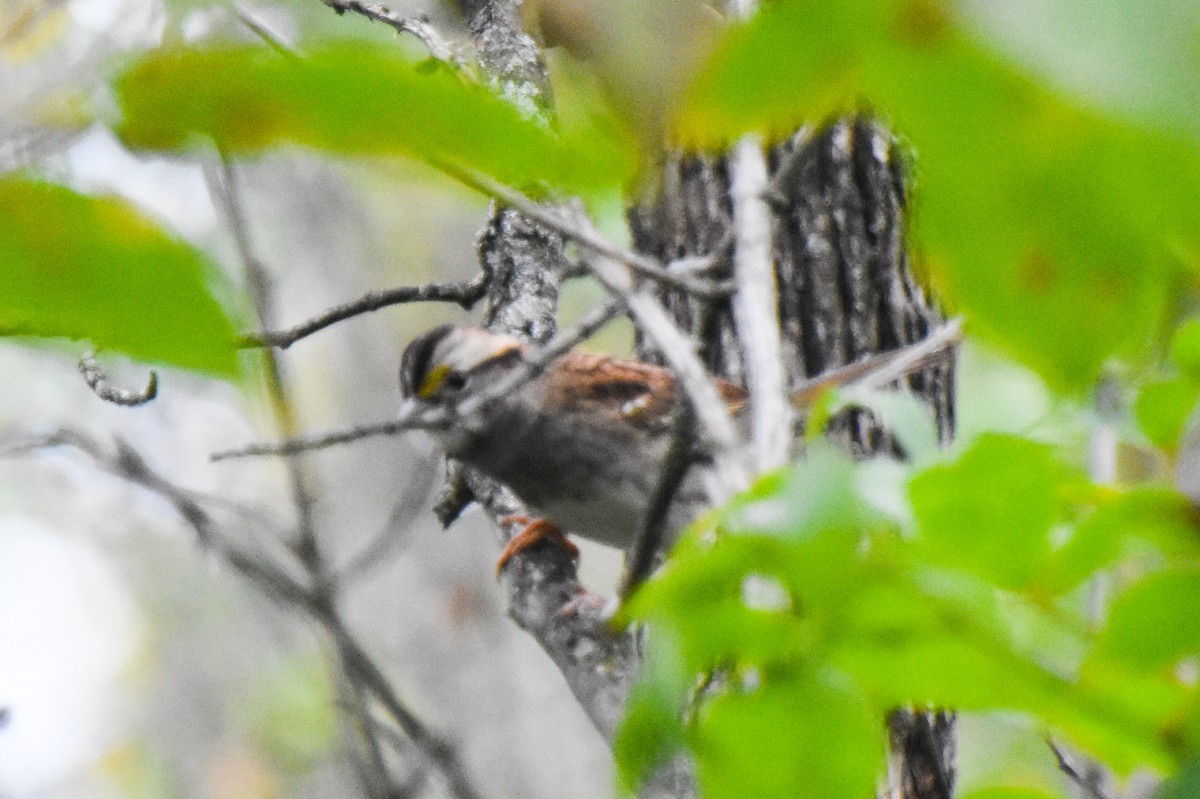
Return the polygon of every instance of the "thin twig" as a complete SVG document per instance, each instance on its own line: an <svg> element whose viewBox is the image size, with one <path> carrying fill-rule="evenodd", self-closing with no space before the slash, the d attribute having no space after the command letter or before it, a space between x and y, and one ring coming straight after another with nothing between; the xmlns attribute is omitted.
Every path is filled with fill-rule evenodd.
<svg viewBox="0 0 1200 799"><path fill-rule="evenodd" d="M752 135L746 135L736 144L729 160L735 248L733 260L738 288L732 299L732 308L745 361L751 429L752 456L757 470L764 471L783 465L789 456L793 415L786 391L787 379L783 361L780 327L778 321L778 296L774 266L771 256L772 243L771 214L763 195L767 180L767 167L760 140Z"/></svg>
<svg viewBox="0 0 1200 799"><path fill-rule="evenodd" d="M358 426L311 437L294 437L278 443L258 443L215 452L210 455L210 461L219 461L229 459L266 456L290 456L303 452L322 449L371 437L382 435L394 435L411 429L415 426L410 422L394 420Z"/></svg>
<svg viewBox="0 0 1200 799"><path fill-rule="evenodd" d="M214 461L236 458L264 456L288 456L307 451L322 449L379 435L393 435L413 429L444 426L457 418L473 415L488 403L508 393L539 374L552 361L593 334L618 315L625 306L618 300L611 300L590 312L545 346L534 351L522 367L482 392L463 401L453 413L442 409L414 408L413 415L405 415L395 420L364 425L311 437L293 437L278 443L258 443L216 452L209 456Z"/></svg>
<svg viewBox="0 0 1200 799"><path fill-rule="evenodd" d="M392 780L384 755L381 735L375 734L379 727L371 712L368 692L363 685L343 677L337 680L340 698L337 704L344 714L353 720L353 734L359 746L351 746L356 753L363 750L354 760L359 781L367 799L393 799Z"/></svg>
<svg viewBox="0 0 1200 799"><path fill-rule="evenodd" d="M444 162L434 162L437 168L480 192L493 197L543 225L575 241L583 248L597 255L623 264L640 275L702 297L717 298L727 296L733 289L732 283L698 279L684 270L675 274L653 258L618 246L601 235L592 228L574 221L557 210L536 202L520 192L476 171ZM586 263L594 274L594 266Z"/></svg>
<svg viewBox="0 0 1200 799"><path fill-rule="evenodd" d="M223 212L245 270L249 291L261 326L271 328L275 315L275 300L269 272L256 255L250 239L246 214L242 205L234 168L226 154L221 152L217 170L209 171L209 186L215 202ZM310 476L301 458L289 458L286 464L290 494L297 513L298 531L295 549L319 585L324 580L324 564L321 557L313 510L313 498ZM267 391L277 423L285 439L294 437L298 427L277 353L268 347L264 352Z"/></svg>
<svg viewBox="0 0 1200 799"><path fill-rule="evenodd" d="M425 18L405 16L392 11L381 3L367 3L360 0L321 0L339 15L348 12L358 14L370 20L383 23L391 27L399 33L405 33L415 36L427 47L434 58L446 62L459 63L460 60L453 49L442 39Z"/></svg>
<svg viewBox="0 0 1200 799"><path fill-rule="evenodd" d="M487 286L487 276L483 274L466 283L432 283L419 286L410 286L370 292L355 300L332 307L321 314L295 326L280 330L264 332L244 337L239 343L239 347L275 347L286 349L299 340L343 320L393 305L414 302L453 302L468 310L484 296Z"/></svg>
<svg viewBox="0 0 1200 799"><path fill-rule="evenodd" d="M622 601L628 599L642 582L649 576L662 545L670 507L694 460L695 415L687 398L681 394L677 397L670 442L656 484L627 564L627 570L618 592Z"/></svg>
<svg viewBox="0 0 1200 799"><path fill-rule="evenodd" d="M107 402L126 407L133 407L147 403L157 397L158 376L156 371L151 371L146 388L139 391L124 389L112 384L99 366L91 352L81 358L78 367L87 384L98 397Z"/></svg>
<svg viewBox="0 0 1200 799"><path fill-rule="evenodd" d="M342 663L349 677L372 693L399 727L427 758L436 766L446 779L452 795L459 799L480 799L481 795L470 782L454 748L430 731L395 695L388 680L375 663L340 621L340 617L331 612L324 618L328 630L333 634L340 653Z"/></svg>
<svg viewBox="0 0 1200 799"><path fill-rule="evenodd" d="M1046 743L1054 754L1059 770L1064 774L1076 785L1080 788L1088 799L1110 799L1099 783L1099 775L1089 775L1080 773L1068 759L1065 751L1051 739L1047 738Z"/></svg>
<svg viewBox="0 0 1200 799"><path fill-rule="evenodd" d="M429 770L426 763L404 755L410 747L410 743L388 718L377 709L374 709L372 715L373 728L378 731L382 742L387 744L394 753L411 761L410 774L397 781L391 799L402 799L419 796L421 787L429 781Z"/></svg>
<svg viewBox="0 0 1200 799"><path fill-rule="evenodd" d="M194 531L199 542L217 553L232 567L269 595L298 607L318 621L335 642L349 679L365 688L387 711L389 715L430 762L444 775L456 799L477 799L481 796L466 779L465 770L453 748L430 730L397 696L386 678L348 630L330 602L328 594L305 586L276 567L245 551L224 536L210 515L189 496L189 492L156 473L133 448L118 439L115 452L109 453L95 440L75 430L63 429L50 434L15 441L0 449L0 456L30 454L49 447L69 446L85 454L101 469L150 491L167 500Z"/></svg>
<svg viewBox="0 0 1200 799"><path fill-rule="evenodd" d="M388 562L387 555L395 548L402 547L408 540L402 531L414 518L423 498L430 493L438 476L434 468L422 468L418 465L411 469L417 477L406 481L403 489L394 503L389 517L383 526L365 546L329 577L331 592L375 567Z"/></svg>
<svg viewBox="0 0 1200 799"><path fill-rule="evenodd" d="M232 7L231 12L244 26L261 39L279 54L292 58L298 57L299 53L266 25L240 4Z"/></svg>
<svg viewBox="0 0 1200 799"><path fill-rule="evenodd" d="M882 387L895 382L945 357L962 339L962 318L956 317L941 325L920 341L889 351L871 355L854 363L828 370L793 387L791 391L791 403L798 408L808 407L826 389L842 386L853 387L868 390Z"/></svg>
<svg viewBox="0 0 1200 799"><path fill-rule="evenodd" d="M309 588L279 568L246 551L223 535L220 528L187 489L177 486L154 471L136 450L118 439L112 453L85 433L69 428L63 428L46 434L25 436L21 438L8 437L6 445L0 449L0 457L27 456L50 448L69 447L87 456L97 467L119 478L146 489L166 499L195 531L199 543L218 554L236 570L253 581L268 594L287 602L305 603Z"/></svg>
<svg viewBox="0 0 1200 799"><path fill-rule="evenodd" d="M583 341L591 337L615 318L625 309L625 304L620 298L613 298L591 310L569 328L559 333L547 344L534 350L521 364L502 379L483 391L463 401L455 411L456 415L464 417L473 415L494 400L506 396L543 372L548 365Z"/></svg>

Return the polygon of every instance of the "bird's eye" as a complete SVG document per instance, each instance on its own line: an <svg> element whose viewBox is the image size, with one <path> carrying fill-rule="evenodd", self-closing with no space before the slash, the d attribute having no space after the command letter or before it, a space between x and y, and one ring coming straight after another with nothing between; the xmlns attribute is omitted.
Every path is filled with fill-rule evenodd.
<svg viewBox="0 0 1200 799"><path fill-rule="evenodd" d="M467 380L465 374L456 370L448 373L444 379L443 385L447 390L455 392L461 391L466 386Z"/></svg>

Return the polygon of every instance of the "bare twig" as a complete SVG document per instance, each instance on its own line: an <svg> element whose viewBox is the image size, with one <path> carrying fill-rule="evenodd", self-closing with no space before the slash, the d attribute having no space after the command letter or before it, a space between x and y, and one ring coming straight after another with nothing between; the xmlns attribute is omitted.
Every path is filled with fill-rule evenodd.
<svg viewBox="0 0 1200 799"><path fill-rule="evenodd" d="M396 697L387 678L341 622L340 617L329 607L323 614L319 607L316 612L335 639L343 666L351 680L361 685L375 696L391 718L417 747L439 770L447 780L452 795L459 799L478 799L481 795L470 782L454 748L433 733Z"/></svg>
<svg viewBox="0 0 1200 799"><path fill-rule="evenodd" d="M271 29L248 10L241 5L234 5L231 10L232 14L248 29L261 39L279 54L292 58L299 57L297 51L283 40L276 32Z"/></svg>
<svg viewBox="0 0 1200 799"><path fill-rule="evenodd" d="M69 446L85 454L101 469L150 491L167 500L194 531L199 542L214 551L233 568L269 595L300 608L317 620L334 640L348 678L368 691L423 754L444 775L456 799L477 799L480 795L470 783L454 749L426 726L397 696L386 678L344 625L325 592L313 589L269 563L244 550L225 537L206 510L191 498L189 492L156 473L135 450L119 440L112 454L93 439L75 430L63 429L49 434L15 441L0 449L0 455L24 455L57 446Z"/></svg>
<svg viewBox="0 0 1200 799"><path fill-rule="evenodd" d="M295 326L280 330L264 332L245 337L239 343L239 347L275 347L286 349L299 340L343 320L393 305L414 302L453 302L468 310L485 295L487 283L486 275L482 274L473 280L465 283L434 283L370 292L355 300L332 307L321 314Z"/></svg>
<svg viewBox="0 0 1200 799"><path fill-rule="evenodd" d="M544 371L548 365L584 340L589 338L619 315L626 305L619 299L614 298L593 309L572 326L556 335L550 342L532 352L524 362L495 384L462 402L456 410L456 415L465 417L473 415L494 400L507 395Z"/></svg>
<svg viewBox="0 0 1200 799"><path fill-rule="evenodd" d="M1066 752L1051 739L1047 738L1046 743L1054 754L1059 770L1069 778L1083 793L1089 799L1110 799L1101 784L1102 776L1098 773L1081 773L1070 761Z"/></svg>
<svg viewBox="0 0 1200 799"><path fill-rule="evenodd" d="M627 600L651 572L663 542L667 518L672 502L694 460L695 415L687 398L681 394L677 397L670 442L652 495L630 556L618 594L622 601Z"/></svg>
<svg viewBox="0 0 1200 799"><path fill-rule="evenodd" d="M146 388L139 391L133 391L112 385L96 361L92 352L81 357L78 367L86 382L96 395L106 402L127 407L132 407L144 404L154 399L157 395L158 381L157 372L151 371Z"/></svg>
<svg viewBox="0 0 1200 799"><path fill-rule="evenodd" d="M761 143L756 136L747 135L736 144L729 161L735 247L733 260L738 288L732 299L732 307L745 360L751 429L752 456L756 470L762 471L781 466L788 458L791 443L792 409L788 401L778 314L778 297L772 253L771 214L763 195L767 180L767 169Z"/></svg>
<svg viewBox="0 0 1200 799"><path fill-rule="evenodd" d="M275 314L275 304L270 273L254 253L233 166L225 154L221 153L218 168L208 173L209 186L215 202L223 212L244 267L251 297L261 326L271 328ZM292 499L297 512L298 534L295 546L297 553L312 573L314 580L319 584L323 583L324 565L320 553L313 511L313 496L310 476L301 458L289 458L286 465ZM267 348L264 352L267 390L276 420L285 439L296 436L297 425L277 353Z"/></svg>
<svg viewBox="0 0 1200 799"><path fill-rule="evenodd" d="M415 36L427 47L434 58L445 62L460 63L460 59L455 52L440 36L425 18L405 16L392 11L380 3L369 3L358 0L321 0L329 7L339 14L349 12L358 14L370 20L388 25L399 33L405 33Z"/></svg>
<svg viewBox="0 0 1200 799"><path fill-rule="evenodd" d="M810 405L824 390L839 386L850 386L868 390L886 386L944 358L962 339L962 318L956 317L941 325L920 341L897 349L872 355L854 363L828 370L791 388L791 401L795 407L804 408Z"/></svg>
<svg viewBox="0 0 1200 799"><path fill-rule="evenodd" d="M352 726L354 739L350 748L356 755L354 763L360 784L367 799L389 799L393 796L391 775L383 751L383 727L371 714L368 692L362 684L343 678L337 680L339 697L337 705L349 719L353 720Z"/></svg>
<svg viewBox="0 0 1200 799"><path fill-rule="evenodd" d="M732 284L694 278L687 269L673 273L653 258L618 246L601 235L592 228L569 218L557 210L536 202L524 194L485 175L470 169L438 161L434 166L480 192L493 197L543 225L575 241L583 248L597 255L623 264L640 275L670 286L682 289L699 296L711 298L726 296L733 290ZM588 265L594 274L594 267Z"/></svg>
<svg viewBox="0 0 1200 799"><path fill-rule="evenodd" d="M407 543L407 537L401 532L413 519L420 508L422 499L429 494L437 477L436 469L417 467L412 468L417 477L406 481L404 488L394 503L389 517L383 526L365 546L329 577L331 590L335 590L377 566L388 562L387 555L394 549L401 547Z"/></svg>
<svg viewBox="0 0 1200 799"><path fill-rule="evenodd" d="M263 456L287 456L311 450L322 449L379 435L392 435L409 430L447 425L455 418L471 416L495 399L508 393L539 374L550 362L593 334L618 315L624 306L619 300L613 300L596 308L544 347L536 350L522 367L487 389L461 403L453 413L440 409L413 408L413 412L396 420L365 425L311 437L293 437L279 443L259 443L213 453L209 460L216 461L235 458Z"/></svg>
<svg viewBox="0 0 1200 799"><path fill-rule="evenodd" d="M382 435L392 435L412 429L414 425L409 422L393 420L349 428L311 437L294 437L278 443L259 443L212 453L209 460L214 461L247 457L272 456L289 456L308 451L322 449L371 437Z"/></svg>
<svg viewBox="0 0 1200 799"><path fill-rule="evenodd" d="M224 535L219 527L189 491L170 482L154 471L136 451L119 439L111 452L86 434L70 428L63 428L46 434L9 438L5 446L0 447L0 456L6 457L30 455L55 447L69 447L86 455L97 467L119 478L149 490L167 500L194 530L201 545L216 552L237 571L249 578L272 596L290 602L304 602L309 588L297 577L293 577L279 567L245 551Z"/></svg>

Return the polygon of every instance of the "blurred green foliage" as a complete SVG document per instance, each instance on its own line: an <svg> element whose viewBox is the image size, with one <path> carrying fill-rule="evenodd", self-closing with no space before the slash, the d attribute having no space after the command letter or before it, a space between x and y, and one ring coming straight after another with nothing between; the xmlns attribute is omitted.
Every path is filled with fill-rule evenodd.
<svg viewBox="0 0 1200 799"><path fill-rule="evenodd" d="M141 148L178 149L214 142L229 154L253 154L288 142L351 155L405 155L452 167L466 167L522 187L542 185L583 193L619 186L630 177L633 164L628 147L608 137L613 129L574 125L570 137L554 130L543 118L526 114L460 72L434 59L412 60L397 50L359 42L330 43L300 57L290 57L264 47L206 49L170 48L148 54L134 64L114 82L123 119L117 131L128 145Z"/></svg>
<svg viewBox="0 0 1200 799"><path fill-rule="evenodd" d="M301 656L277 669L242 706L250 733L260 751L267 755L280 773L297 777L306 774L327 752L337 731L336 699L327 663L318 657Z"/></svg>
<svg viewBox="0 0 1200 799"><path fill-rule="evenodd" d="M1200 736L1195 662L1199 656L1200 530L1193 505L1152 470L1119 487L1091 485L1078 450L1018 436L984 435L921 465L907 465L907 506L888 517L868 512L876 485L817 441L803 463L772 475L681 542L660 574L629 604L627 617L650 623L657 652L617 743L624 787L631 789L682 746L696 757L704 796L739 796L725 776L732 762L757 763L786 784L759 783L758 797L869 795L869 789L836 782L822 753L883 766L879 739L843 734L899 705L1021 712L1123 773L1140 766L1182 772L1162 796L1189 795ZM948 305L968 318L971 331L1033 367L1064 402L1075 403L1115 358L1136 392L1137 431L1121 428L1125 450L1152 444L1171 456L1200 398L1200 326L1177 317L1193 309L1200 242L1200 118L1148 112L1136 119L1070 95L1009 62L949 4L928 0L862 0L837 4L780 0L728 35L699 75L676 120L675 136L693 146L718 146L751 129L784 136L800 123L869 106L889 120L915 153L914 231L919 259ZM1061 796L1061 785L998 784L976 788L974 798ZM1089 608L1090 584L1106 569L1113 591L1107 617ZM813 741L804 709L816 707L830 738ZM1179 88L1200 74L1200 52L1189 53L1192 79L1163 75L1164 85ZM772 722L776 731L764 757L761 732ZM757 595L764 579L773 587L770 606ZM1132 4L1120 4L1132 21L1144 12Z"/></svg>
<svg viewBox="0 0 1200 799"><path fill-rule="evenodd" d="M982 45L949 3L932 0L862 0L840 3L787 0L769 5L753 21L730 35L698 80L678 120L677 136L695 145L720 144L750 128L786 135L799 123L853 110L864 103L888 118L915 150L918 186L913 228L921 262L951 306L972 316L973 330L1035 368L1055 386L1077 391L1088 387L1108 357L1144 354L1148 338L1172 308L1180 286L1194 284L1200 251L1200 217L1195 200L1200 178L1200 148L1165 122L1160 129L1121 120L1047 87ZM1131 19L1144 13L1137 4L1127 3ZM1200 55L1192 54L1192 70L1200 70Z"/></svg>
<svg viewBox="0 0 1200 799"><path fill-rule="evenodd" d="M869 792L845 762L877 774L882 764L882 718L896 706L951 707L966 711L1022 710L1122 771L1146 764L1169 770L1200 745L1200 725L1188 721L1197 698L1195 685L1177 676L1177 667L1200 654L1200 631L1192 618L1200 598L1200 576L1194 558L1155 545L1194 529L1169 512L1145 515L1154 506L1136 494L1080 490L1083 479L1057 462L1048 447L1014 437L984 436L950 462L913 472L909 486L916 519L912 525L863 511L872 489L830 445L814 444L804 462L765 479L678 546L665 568L628 606L629 617L650 622L657 653L618 742L626 787L631 787L685 743L696 758L706 797L739 796L736 783L726 781L733 762L772 772L755 796L841 797ZM1115 554L1131 538L1148 554L1138 562L1146 572L1121 581L1107 625L1093 629L1073 588L1109 559L1092 556L1083 572L1068 553L1089 550ZM1142 516L1140 527L1113 523L1130 503ZM808 727L816 714L820 732Z"/></svg>
<svg viewBox="0 0 1200 799"><path fill-rule="evenodd" d="M1194 797L1200 751L1200 704L1194 672L1200 653L1200 535L1194 506L1154 470L1132 484L1092 485L1077 449L1014 435L985 435L904 468L904 509L877 510L868 473L814 436L805 462L765 477L681 541L667 565L631 602L625 617L651 623L650 660L615 746L624 787L631 788L674 753L690 750L706 797L870 796L883 767L884 715L902 705L1020 713L1123 771L1145 765L1179 775L1163 787L1162 799ZM1200 323L1192 318L1200 245L1200 135L1195 26L1161 47L1142 25L1128 43L1135 60L1160 68L1159 94L1136 114L1082 99L1010 62L952 4L935 0L779 0L721 35L666 126L686 146L720 146L749 131L783 137L800 124L867 107L886 118L913 155L916 258L950 308L967 316L968 330L1035 369L1062 403L1076 403L1110 364L1138 398L1122 444L1170 461L1200 396ZM186 153L215 144L229 155L252 155L289 143L344 156L402 156L479 172L528 190L591 195L634 187L636 167L657 155L636 149L664 109L638 109L635 91L621 93L626 130L585 79L570 83L557 124L535 109L517 109L463 71L359 41L322 44L290 56L268 47L172 47L144 55L114 78L121 138L131 147ZM59 187L12 178L0 184L0 318L5 333L82 337L144 359L233 374L233 325L210 294L205 260L115 200L86 198ZM261 745L288 768L299 769L329 740L331 699L323 676L303 669L283 675L255 706ZM1052 784L979 786L969 799L1034 799L1061 795ZM1107 569L1113 593L1107 617L1088 613L1086 584ZM1106 5L1106 17L1149 13L1131 0ZM612 86L622 66L606 57L598 83ZM914 441L930 438L927 425L908 424ZM1083 406L1084 425L1099 426L1101 415Z"/></svg>
<svg viewBox="0 0 1200 799"><path fill-rule="evenodd" d="M0 334L89 339L96 347L120 351L141 359L230 376L236 372L233 323L209 290L217 276L204 254L172 237L125 202L112 197L90 198L60 186L11 176L0 181Z"/></svg>

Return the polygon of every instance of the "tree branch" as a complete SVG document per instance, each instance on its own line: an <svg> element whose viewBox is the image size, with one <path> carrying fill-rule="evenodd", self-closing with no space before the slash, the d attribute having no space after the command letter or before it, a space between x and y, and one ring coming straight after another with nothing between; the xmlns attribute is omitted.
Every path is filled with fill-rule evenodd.
<svg viewBox="0 0 1200 799"><path fill-rule="evenodd" d="M643 520L634 545L628 556L625 575L617 592L622 601L628 599L652 571L662 548L666 520L673 500L694 461L696 453L694 445L696 421L690 402L681 394L676 400L676 406L672 423L671 439Z"/></svg>
<svg viewBox="0 0 1200 799"><path fill-rule="evenodd" d="M275 300L270 273L254 252L233 166L222 152L217 169L208 171L208 184L215 203L223 212L243 264L250 295L260 324L267 328L272 325L275 314ZM324 564L322 560L313 512L313 495L310 476L304 463L299 458L290 458L287 463L289 487L297 514L298 537L295 543L297 553L319 582L323 577ZM281 365L275 351L266 348L264 352L267 392L273 412L284 438L296 436L297 426L294 409L289 398Z"/></svg>
<svg viewBox="0 0 1200 799"><path fill-rule="evenodd" d="M290 456L303 452L322 449L380 435L392 435L412 429L414 425L401 421L388 421L354 427L310 437L294 437L278 443L256 443L237 448L217 451L208 456L211 462L237 458L267 456Z"/></svg>
<svg viewBox="0 0 1200 799"><path fill-rule="evenodd" d="M416 302L451 302L469 310L486 294L487 276L482 274L467 283L435 283L370 292L355 300L335 306L313 318L289 328L250 335L239 340L238 347L275 347L286 349L299 340L343 320L393 305Z"/></svg>
<svg viewBox="0 0 1200 799"><path fill-rule="evenodd" d="M392 11L380 3L368 3L361 0L320 0L340 15L349 12L360 15L372 21L382 23L391 27L398 33L406 33L418 38L428 49L433 57L441 61L453 63L461 65L461 60L453 48L444 41L424 16L405 16Z"/></svg>
<svg viewBox="0 0 1200 799"><path fill-rule="evenodd" d="M49 434L8 441L8 445L0 448L0 456L15 456L32 454L51 447L68 446L84 454L102 470L158 495L170 503L195 533L199 544L216 553L235 570L270 596L301 609L320 623L336 644L348 676L365 687L423 754L444 775L455 799L478 799L481 795L469 782L455 750L426 726L396 694L382 673L351 634L329 601L329 594L309 584L312 573L305 567L300 576L292 577L277 565L245 550L224 535L220 527L187 490L174 484L153 470L137 451L119 439L112 454L86 434L65 428Z"/></svg>
<svg viewBox="0 0 1200 799"><path fill-rule="evenodd" d="M767 181L767 168L760 141L755 136L745 136L735 146L729 162L735 245L734 262L737 290L732 299L732 308L744 356L751 425L751 440L756 471L764 471L784 465L790 455L792 432L792 409L788 400L786 371L783 364L775 270L771 255L772 233L770 210L764 198Z"/></svg>
<svg viewBox="0 0 1200 799"><path fill-rule="evenodd" d="M440 161L435 166L466 185L519 211L524 215L571 239L590 252L624 265L638 274L666 285L681 289L702 297L725 297L734 289L733 283L721 283L692 277L693 268L670 271L655 259L618 246L596 232L594 228L579 223L559 211L536 202L522 193L479 172ZM595 271L585 259L585 265Z"/></svg>
<svg viewBox="0 0 1200 799"><path fill-rule="evenodd" d="M109 403L129 407L134 407L151 401L157 396L158 376L156 371L151 371L146 388L139 391L128 390L111 384L106 375L101 369L93 356L90 352L81 358L78 367L87 384L98 397Z"/></svg>
<svg viewBox="0 0 1200 799"><path fill-rule="evenodd" d="M1111 799L1102 788L1102 782L1104 778L1103 771L1095 767L1093 763L1085 764L1086 773L1081 773L1070 761L1066 752L1051 739L1047 738L1046 742L1055 757L1058 768L1065 775L1082 791L1086 799Z"/></svg>

